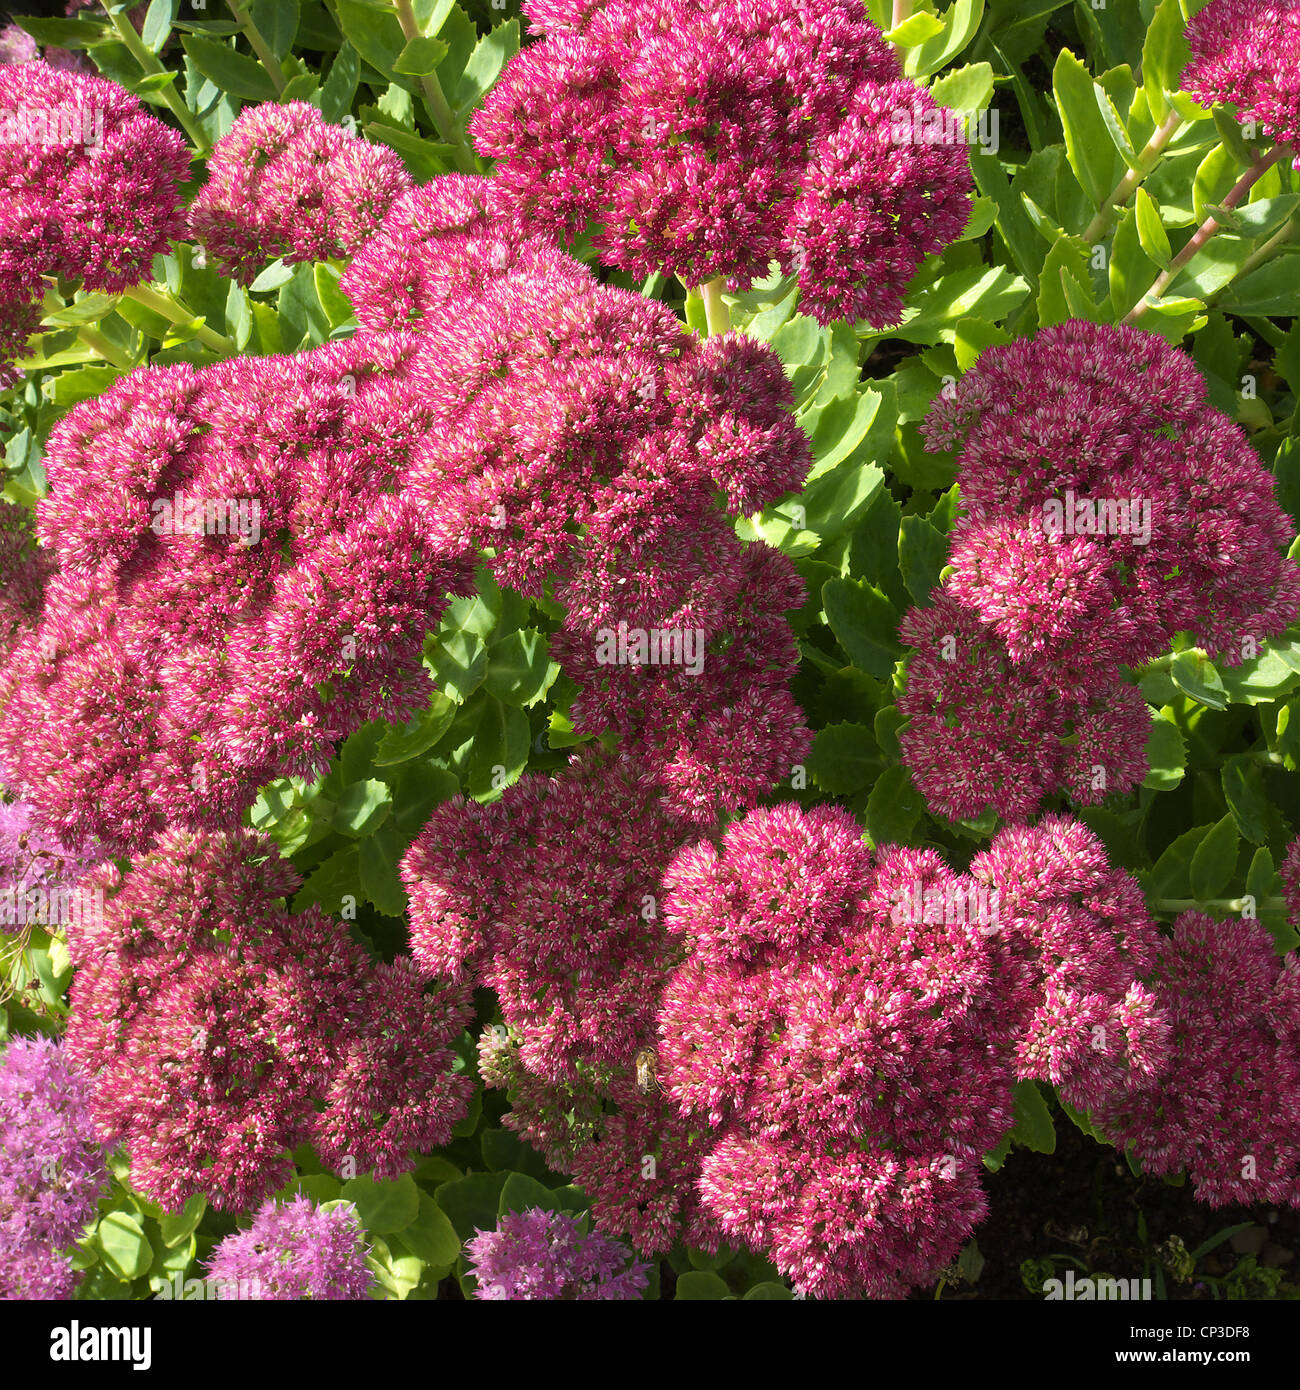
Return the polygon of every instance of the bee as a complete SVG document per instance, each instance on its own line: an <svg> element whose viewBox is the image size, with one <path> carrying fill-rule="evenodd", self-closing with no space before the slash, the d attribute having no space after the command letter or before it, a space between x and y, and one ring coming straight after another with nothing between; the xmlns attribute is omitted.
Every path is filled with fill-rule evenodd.
<svg viewBox="0 0 1300 1390"><path fill-rule="evenodd" d="M665 1089L657 1074L657 1053L653 1047L646 1047L637 1052L635 1059L636 1083L638 1091L648 1095L653 1088L664 1094Z"/></svg>

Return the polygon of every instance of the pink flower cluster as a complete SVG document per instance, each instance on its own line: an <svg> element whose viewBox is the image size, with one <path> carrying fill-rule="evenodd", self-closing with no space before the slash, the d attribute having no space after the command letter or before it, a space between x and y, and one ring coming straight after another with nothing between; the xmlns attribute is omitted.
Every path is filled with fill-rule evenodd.
<svg viewBox="0 0 1300 1390"><path fill-rule="evenodd" d="M50 553L37 547L33 516L28 508L0 498L0 664L7 659L21 635L29 631L38 620L46 584L55 567Z"/></svg>
<svg viewBox="0 0 1300 1390"><path fill-rule="evenodd" d="M658 887L665 866L691 829L642 790L639 769L628 758L583 751L557 776L528 775L489 806L453 800L438 808L402 863L402 876L409 895L412 955L425 970L496 989L504 1021L483 1035L481 1071L486 1084L511 1091L512 1110L504 1122L581 1183L603 1228L626 1231L642 1251L665 1250L684 1229L691 1244L716 1247L716 1232L700 1221L693 1189L700 1154L686 1124L668 1110L653 1085L638 1086L637 1054L653 1041L658 997L679 952L665 932ZM645 1171L644 1156L654 1157L653 1171Z"/></svg>
<svg viewBox="0 0 1300 1390"><path fill-rule="evenodd" d="M1187 355L1139 329L1071 321L985 353L952 394L936 401L923 429L932 448L957 448L963 512L951 530L951 574L931 609L911 611L903 625L903 638L921 648L899 709L914 721L899 738L922 791L944 815L969 817L990 806L1004 816L1023 817L1058 790L1086 803L1131 787L1144 775L1146 732L1141 700L1127 688L1120 666L1141 664L1166 651L1174 635L1185 631L1212 656L1236 664L1289 624L1300 607L1300 573L1283 552L1291 536L1268 473L1236 424L1207 406L1204 381Z"/></svg>
<svg viewBox="0 0 1300 1390"><path fill-rule="evenodd" d="M423 635L438 622L449 591L465 592L470 567L439 516L398 490L413 447L431 420L421 384L430 369L420 343L410 337L367 335L293 357L240 358L198 370L182 365L141 370L69 413L51 433L46 461L52 494L39 505L39 533L60 562L37 627L22 635L0 680L0 760L6 780L39 806L48 829L73 843L89 834L126 851L148 845L167 824L218 829L235 825L261 785L281 775L317 776L327 768L336 741L376 716L402 720L427 704L429 684L420 664Z"/></svg>
<svg viewBox="0 0 1300 1390"><path fill-rule="evenodd" d="M42 61L0 66L0 268L0 386L17 378L5 363L20 355L26 340L39 324L44 275L80 280L86 289L116 293L148 276L153 256L165 250L185 220L179 189L189 176L188 153L182 136L146 112L142 102L118 85L101 77L58 69Z"/></svg>
<svg viewBox="0 0 1300 1390"><path fill-rule="evenodd" d="M1161 1062L1161 1021L1134 975L1151 956L1154 933L1135 880L1109 870L1097 839L1075 822L1051 817L1035 830L1004 831L964 876L950 870L935 851L882 847L874 859L847 811L786 804L752 813L727 829L718 848L707 841L680 852L666 874L668 925L689 951L665 990L660 1016L659 1073L683 1116L711 1131L699 1179L706 1209L728 1238L764 1250L799 1289L829 1297L897 1297L952 1259L984 1212L980 1159L1012 1125L1011 1092L1016 1078L1051 1080L1078 1104L1130 1087Z"/></svg>
<svg viewBox="0 0 1300 1390"><path fill-rule="evenodd" d="M1291 0L1214 0L1188 21L1186 35L1191 57L1181 77L1181 87L1204 106L1230 105L1236 107L1239 120L1257 123L1265 135L1281 143L1300 140L1300 89L1296 81L1296 61L1300 51L1300 11ZM1293 161L1300 168L1300 153Z"/></svg>
<svg viewBox="0 0 1300 1390"><path fill-rule="evenodd" d="M75 974L66 1043L69 1056L94 1080L93 1113L102 1139L126 1142L134 1184L171 1211L199 1192L223 1209L246 1209L293 1176L287 1150L311 1141L324 1163L337 1168L350 1158L358 1171L391 1178L411 1167L411 1153L447 1143L468 1102L471 1081L451 1072L451 1043L473 1011L468 989L452 987L429 994L408 959L376 963L350 938L344 925L315 908L294 916L280 902L301 880L269 839L251 832L190 835L172 829L126 873L108 864L89 877L110 896L101 921L68 929Z"/></svg>
<svg viewBox="0 0 1300 1390"><path fill-rule="evenodd" d="M855 0L726 0L703 6L688 0L608 0L600 4L532 0L524 7L541 38L512 60L470 123L478 151L500 160L494 177L505 200L527 223L554 235L575 237L591 224L594 242L606 262L640 277L667 270L693 286L722 276L741 287L768 275L771 261L799 274L802 309L822 321L867 319L878 327L900 321L903 291L924 257L954 241L966 224L971 181L963 142L925 91L902 78L900 62Z"/></svg>
<svg viewBox="0 0 1300 1390"><path fill-rule="evenodd" d="M399 200L383 230L352 264L342 283L368 332L408 326L427 340L439 371L427 384L436 419L415 457L409 479L410 495L457 522L458 532L488 555L498 581L532 597L551 596L567 610L551 649L580 688L571 713L579 734L615 729L646 768L647 785L666 788L676 807L708 824L721 809L753 804L781 780L809 748L811 737L786 687L799 657L782 612L800 604L804 590L791 562L774 551L742 545L717 503L719 492L731 511L754 511L801 485L809 464L807 440L790 413L791 390L772 351L734 334L700 344L664 306L598 283L584 268L526 235L493 205L492 180L446 175ZM699 670L682 661L620 660L618 637L628 629L699 641Z"/></svg>
<svg viewBox="0 0 1300 1390"><path fill-rule="evenodd" d="M1110 1095L1092 1111L1095 1124L1118 1146L1129 1147L1146 1172L1161 1175L1188 1171L1197 1199L1210 1205L1284 1203L1300 1207L1300 965L1293 954L1279 960L1271 934L1259 922L1215 919L1191 910L1175 921L1172 937L1162 940L1150 984L1172 1027L1172 1059L1158 1085Z"/></svg>
<svg viewBox="0 0 1300 1390"><path fill-rule="evenodd" d="M1160 1075L1169 1058L1169 1028L1160 999L1142 983L1153 967L1162 941L1136 878L1110 866L1101 840L1080 821L1050 813L1035 825L1006 827L970 862L969 877L997 900L996 945L999 1026L1016 1039L1016 1076L1052 1083L1068 1104L1083 1111Z"/></svg>
<svg viewBox="0 0 1300 1390"><path fill-rule="evenodd" d="M280 257L292 263L350 256L375 232L392 202L412 185L399 156L386 147L370 144L338 126L327 123L316 108L301 100L279 105L271 103L246 108L216 146L208 162L208 180L190 210L190 232L203 245L220 271L248 285L267 261Z"/></svg>

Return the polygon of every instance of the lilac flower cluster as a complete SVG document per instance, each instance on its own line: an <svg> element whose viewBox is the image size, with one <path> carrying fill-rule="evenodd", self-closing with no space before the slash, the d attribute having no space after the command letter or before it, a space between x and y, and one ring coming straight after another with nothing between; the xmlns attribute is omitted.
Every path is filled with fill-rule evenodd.
<svg viewBox="0 0 1300 1390"><path fill-rule="evenodd" d="M392 202L412 185L399 157L390 149L367 142L324 120L317 108L298 100L279 105L270 103L246 108L214 148L208 163L208 181L190 208L190 233L201 242L220 272L248 285L265 263L280 256L290 263L351 256L377 229Z"/></svg>
<svg viewBox="0 0 1300 1390"><path fill-rule="evenodd" d="M171 365L140 370L66 415L51 432L46 463L52 494L39 504L39 533L60 563L37 626L20 639L0 682L0 762L6 780L39 806L46 828L73 843L90 834L126 852L149 845L167 824L218 829L234 826L261 786L282 774L315 777L327 768L336 741L376 716L402 720L427 704L429 684L419 662L424 634L439 621L449 591L465 592L472 579L467 557L439 518L399 491L402 473L431 415L418 383L429 370L422 345L408 336L368 335L292 357L241 358L202 369Z"/></svg>
<svg viewBox="0 0 1300 1390"><path fill-rule="evenodd" d="M318 1300L360 1300L368 1297L374 1281L365 1261L364 1230L353 1207L345 1203L325 1209L301 1195L281 1204L268 1199L255 1214L249 1227L222 1238L207 1261L207 1277L217 1284L219 1297L230 1300L246 1296L263 1301Z"/></svg>
<svg viewBox="0 0 1300 1390"><path fill-rule="evenodd" d="M930 608L909 613L901 634L920 649L898 708L912 721L900 736L905 758L930 803L949 817L976 816L987 807L1019 819L1059 790L1085 804L1134 786L1144 773L1146 733L1141 699L1125 683L1120 666L1142 664L1165 651L1176 634L1185 631L1212 656L1236 664L1289 624L1300 607L1300 573L1283 552L1291 534L1266 470L1236 424L1207 406L1204 381L1187 355L1141 329L1071 321L985 353L952 394L936 401L923 428L931 448L957 448L963 512L951 530L951 575Z"/></svg>
<svg viewBox="0 0 1300 1390"><path fill-rule="evenodd" d="M146 113L143 103L120 86L101 77L66 71L40 61L0 66L0 117L9 126L0 142L0 386L16 380L16 373L5 363L20 355L26 340L39 324L45 274L80 280L86 289L116 293L148 275L153 256L165 250L184 223L179 187L189 176L188 152L180 134Z"/></svg>
<svg viewBox="0 0 1300 1390"><path fill-rule="evenodd" d="M824 1296L898 1296L953 1258L984 1212L980 1159L1012 1125L1011 1092L1015 1079L1050 1079L1080 1105L1143 1081L1163 1061L1161 1020L1134 975L1151 958L1154 935L1135 880L1109 870L1095 836L1060 817L1032 830L1006 831L960 876L933 851L882 847L874 860L851 817L839 808L785 805L753 812L727 829L718 848L707 841L681 851L666 874L668 926L689 952L665 990L660 1016L659 1073L683 1116L711 1131L699 1181L706 1208L728 1238L765 1250L797 1287Z"/></svg>
<svg viewBox="0 0 1300 1390"><path fill-rule="evenodd" d="M77 1278L65 1251L79 1238L108 1179L103 1150L96 1138L90 1112L88 1082L57 1043L47 1037L12 1037L0 1057L0 1179L0 1299L70 1299Z"/></svg>
<svg viewBox="0 0 1300 1390"><path fill-rule="evenodd" d="M40 894L46 911L50 911L50 900L63 890L71 890L100 859L97 846L91 844L74 851L42 831L36 821L35 810L29 803L0 801L0 896L0 935L22 924L23 916L17 909L27 893L34 890Z"/></svg>
<svg viewBox="0 0 1300 1390"><path fill-rule="evenodd" d="M1218 920L1192 910L1176 919L1171 937L1161 941L1150 984L1172 1027L1172 1059L1158 1085L1111 1094L1092 1111L1095 1124L1117 1145L1130 1148L1145 1171L1159 1175L1188 1171L1197 1199L1212 1206L1280 1202L1300 1207L1300 964L1293 954L1279 960L1271 934L1259 923L1246 920Z"/></svg>
<svg viewBox="0 0 1300 1390"><path fill-rule="evenodd" d="M771 261L798 273L803 310L822 321L867 319L881 327L901 319L903 291L925 255L953 242L965 226L971 182L965 150L953 137L929 138L939 110L924 90L905 80L897 57L854 0L731 0L703 6L688 0L608 0L598 4L533 0L524 7L541 38L512 60L470 123L478 150L501 161L494 176L503 197L532 227L572 238L592 224L594 242L605 261L641 278L662 269L694 286L721 276L742 287L767 275Z"/></svg>
<svg viewBox="0 0 1300 1390"><path fill-rule="evenodd" d="M1230 105L1236 108L1240 120L1256 123L1266 135L1282 144L1300 140L1300 91L1296 83L1296 58L1300 45L1300 11L1291 0L1214 0L1190 19L1185 30L1191 57L1181 77L1181 87L1204 106ZM1293 161L1300 168L1300 153Z"/></svg>
<svg viewBox="0 0 1300 1390"><path fill-rule="evenodd" d="M627 1247L596 1232L583 1236L575 1219L564 1213L534 1208L502 1215L495 1231L479 1232L465 1244L466 1254L477 1283L475 1298L487 1300L534 1300L627 1301L640 1299L646 1286L649 1266L632 1258Z"/></svg>
<svg viewBox="0 0 1300 1390"><path fill-rule="evenodd" d="M716 502L719 491L731 510L754 511L801 485L809 464L808 442L792 417L789 385L771 349L732 334L700 345L664 306L598 283L586 270L523 233L493 207L490 180L448 175L406 196L342 280L366 330L412 327L428 342L439 371L426 385L436 414L409 471L409 492L488 555L498 581L532 597L552 596L567 610L551 650L580 688L571 713L579 734L614 729L645 766L647 787L666 789L675 807L709 824L720 809L756 804L806 752L812 739L786 687L799 659L783 613L801 603L803 588L791 562L777 552L741 544ZM703 669L602 662L601 636L623 625L647 632L700 634Z"/></svg>
<svg viewBox="0 0 1300 1390"><path fill-rule="evenodd" d="M468 1101L469 1079L451 1073L451 1043L472 1011L468 990L454 987L428 994L407 960L375 964L340 923L316 908L291 915L279 901L299 886L299 877L269 839L251 832L193 835L171 830L126 873L108 864L89 876L110 895L101 923L68 930L75 973L67 1052L94 1079L93 1113L103 1139L126 1141L135 1185L171 1210L201 1192L220 1208L244 1209L279 1187L293 1174L286 1151L308 1141L333 1168L351 1158L359 1170L392 1177L410 1167L410 1154L447 1142Z"/></svg>

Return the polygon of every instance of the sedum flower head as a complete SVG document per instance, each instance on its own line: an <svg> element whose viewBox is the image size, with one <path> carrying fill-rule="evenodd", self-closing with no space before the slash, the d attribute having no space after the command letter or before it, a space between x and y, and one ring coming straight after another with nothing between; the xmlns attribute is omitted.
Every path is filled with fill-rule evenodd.
<svg viewBox="0 0 1300 1390"><path fill-rule="evenodd" d="M294 100L284 104L267 103L246 108L218 142L208 162L208 181L190 209L190 228L221 271L243 284L250 283L265 263L280 256L290 263L351 256L376 230L393 201L411 187L400 158L388 148L367 143L341 127L327 123L315 106Z"/></svg>
<svg viewBox="0 0 1300 1390"><path fill-rule="evenodd" d="M0 1151L5 1157L0 1169L0 1299L70 1299L77 1278L65 1251L81 1236L84 1225L91 1218L108 1176L90 1113L90 1087L84 1074L73 1065L61 1046L49 1038L13 1036L0 1056Z"/></svg>
<svg viewBox="0 0 1300 1390"><path fill-rule="evenodd" d="M134 1184L172 1211L200 1192L221 1209L243 1209L283 1185L293 1172L286 1151L311 1141L326 1164L352 1157L358 1170L393 1177L410 1168L410 1153L447 1142L466 1105L469 1079L451 1075L451 1043L467 1018L467 991L424 992L407 965L375 965L340 923L316 907L291 915L282 902L300 883L269 839L249 831L220 835L169 831L125 873L109 864L90 877L110 894L101 921L68 930L76 972L67 1037L68 1052L95 1080L93 1112L101 1136L126 1142Z"/></svg>
<svg viewBox="0 0 1300 1390"><path fill-rule="evenodd" d="M1170 937L1161 941L1149 984L1171 1023L1171 1060L1158 1082L1136 1091L1115 1092L1093 1111L1096 1125L1120 1147L1129 1147L1145 1170L1159 1176L1187 1170L1197 1199L1212 1206L1264 1203L1300 1205L1300 970L1293 955L1279 960L1270 932L1257 921L1219 920L1191 910L1178 917Z"/></svg>
<svg viewBox="0 0 1300 1390"><path fill-rule="evenodd" d="M316 778L328 765L335 743L372 718L404 719L427 704L429 689L419 656L425 632L436 627L450 591L463 591L470 580L466 552L440 517L399 492L400 480L430 415L418 385L427 369L422 344L406 335L366 335L294 357L242 358L201 370L171 365L137 372L69 413L52 432L47 461L52 494L40 504L39 531L60 564L37 626L21 637L0 683L7 702L0 720L0 763L7 781L35 801L50 832L72 840L93 834L115 849L144 848L168 824L221 830L236 825L262 785L284 774Z"/></svg>
<svg viewBox="0 0 1300 1390"><path fill-rule="evenodd" d="M475 1298L493 1300L637 1300L643 1295L650 1266L631 1258L626 1246L595 1231L583 1236L576 1220L565 1213L532 1208L525 1211L504 1213L494 1231L480 1231L466 1243L466 1254L477 1283Z"/></svg>
<svg viewBox="0 0 1300 1390"><path fill-rule="evenodd" d="M1118 663L1139 664L1163 653L1176 633L1186 631L1212 656L1235 664L1294 619L1300 606L1300 572L1283 553L1290 540L1290 526L1275 498L1272 479L1238 426L1207 405L1205 384L1190 357L1151 332L1075 320L984 353L950 396L936 400L924 427L932 447L957 448L963 512L952 531L950 592L998 634L1012 660L1061 688L1109 675Z"/></svg>
<svg viewBox="0 0 1300 1390"><path fill-rule="evenodd" d="M1023 820L1034 814L1045 799L1064 793L1079 805L1097 804L1111 794L1129 791L1146 775L1150 713L1139 689L1116 676L1060 691L1011 659L996 632L945 588L934 591L930 607L910 609L899 633L913 648L898 708L908 721L898 734L905 764L933 811L953 819L977 818L989 810L1008 820Z"/></svg>
<svg viewBox="0 0 1300 1390"><path fill-rule="evenodd" d="M889 326L901 317L901 293L925 255L954 240L965 226L970 178L962 137L950 128L932 140L940 113L924 90L902 80L897 58L854 0L731 0L703 6L686 0L610 0L602 4L533 4L526 8L539 39L514 58L470 124L479 151L500 161L495 176L503 200L530 224L554 235L575 236L590 224L604 260L637 277L667 270L692 286L721 276L743 287L766 276L773 261L798 273L802 308L824 323L840 317Z"/></svg>
<svg viewBox="0 0 1300 1390"><path fill-rule="evenodd" d="M323 1209L301 1195L281 1204L269 1199L258 1210L248 1228L226 1236L214 1248L206 1266L208 1279L217 1283L220 1296L227 1298L249 1297L261 1300L359 1300L367 1298L374 1281L366 1263L365 1233L354 1208L346 1202Z"/></svg>
<svg viewBox="0 0 1300 1390"><path fill-rule="evenodd" d="M189 160L183 137L147 112L139 99L105 78L33 61L0 66L0 109L9 128L0 144L0 352L7 361L18 355L38 321L43 275L80 280L86 289L117 292L148 276L153 256L164 251L184 223L179 187L189 177ZM0 384L15 377L13 370L0 364Z"/></svg>
<svg viewBox="0 0 1300 1390"><path fill-rule="evenodd" d="M1296 77L1296 55L1300 45L1300 13L1292 0L1213 0L1189 20L1185 33L1191 57L1180 79L1181 88L1207 107L1228 105L1236 108L1239 120L1257 123L1266 135L1279 142L1294 142L1300 135L1300 90Z"/></svg>

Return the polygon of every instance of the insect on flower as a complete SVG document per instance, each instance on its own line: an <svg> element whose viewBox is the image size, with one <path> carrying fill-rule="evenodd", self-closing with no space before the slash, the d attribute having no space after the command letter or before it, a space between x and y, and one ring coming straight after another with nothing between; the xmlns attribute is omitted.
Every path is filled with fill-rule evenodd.
<svg viewBox="0 0 1300 1390"><path fill-rule="evenodd" d="M635 1057L636 1083L638 1091L648 1095L652 1089L656 1089L661 1093L666 1093L666 1089L657 1074L657 1054L654 1048L646 1047L638 1051Z"/></svg>

